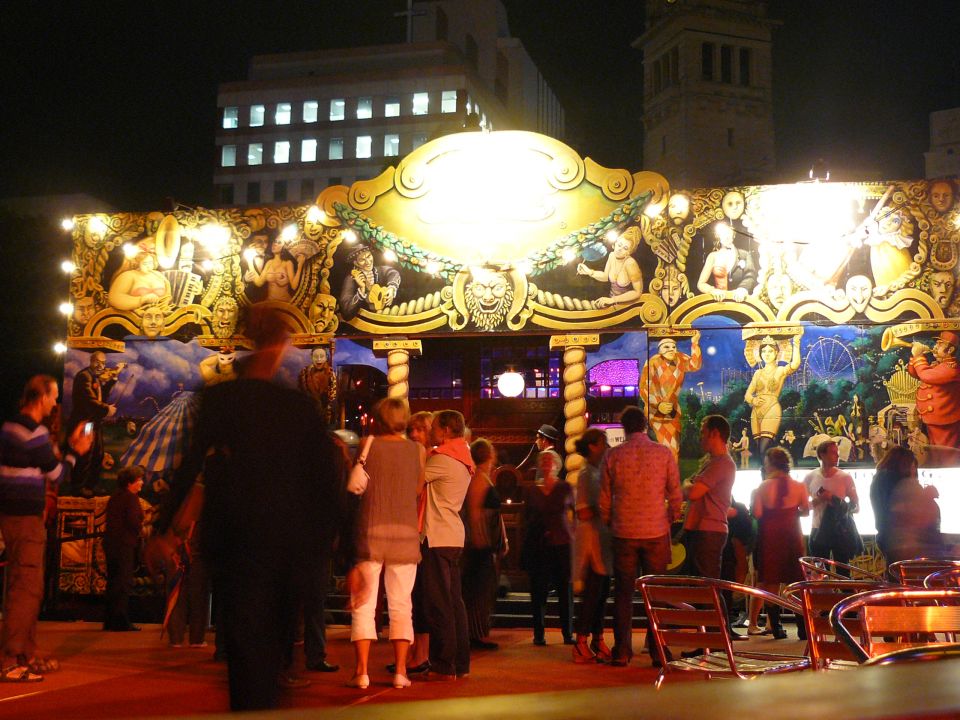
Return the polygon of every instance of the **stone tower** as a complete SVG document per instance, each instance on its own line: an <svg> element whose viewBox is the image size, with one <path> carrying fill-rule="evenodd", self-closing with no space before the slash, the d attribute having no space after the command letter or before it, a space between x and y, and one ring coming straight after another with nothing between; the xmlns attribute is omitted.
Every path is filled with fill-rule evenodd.
<svg viewBox="0 0 960 720"><path fill-rule="evenodd" d="M726 186L772 182L775 167L772 101L771 35L778 22L767 18L765 0L646 0L647 31L632 44L644 54L644 138L643 167L664 174L674 187Z"/></svg>

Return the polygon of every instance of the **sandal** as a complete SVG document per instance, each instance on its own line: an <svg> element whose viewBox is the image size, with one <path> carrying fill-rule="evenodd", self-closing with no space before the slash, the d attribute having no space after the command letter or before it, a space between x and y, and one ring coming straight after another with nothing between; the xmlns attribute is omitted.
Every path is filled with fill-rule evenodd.
<svg viewBox="0 0 960 720"><path fill-rule="evenodd" d="M60 669L60 663L56 658L50 657L44 658L37 656L28 661L18 656L18 663L28 668L30 672L41 675L56 671Z"/></svg>
<svg viewBox="0 0 960 720"><path fill-rule="evenodd" d="M13 665L0 670L0 682L11 683L38 682L44 679L42 675L36 674L30 671L30 668L22 665Z"/></svg>

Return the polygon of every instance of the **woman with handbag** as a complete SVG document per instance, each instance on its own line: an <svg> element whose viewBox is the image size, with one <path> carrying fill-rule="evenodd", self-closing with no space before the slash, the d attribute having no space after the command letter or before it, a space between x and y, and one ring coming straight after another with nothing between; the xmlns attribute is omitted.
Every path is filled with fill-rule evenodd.
<svg viewBox="0 0 960 720"><path fill-rule="evenodd" d="M481 438L471 443L470 452L476 466L463 508L466 536L462 570L462 593L467 613L470 644L473 649L497 650L498 645L488 639L490 631L490 619L497 589L496 553L500 552L500 545L502 540L500 508L500 498L490 476L497 459L496 450L488 440Z"/></svg>
<svg viewBox="0 0 960 720"><path fill-rule="evenodd" d="M387 397L374 407L375 435L365 439L356 465L351 472L348 490L361 496L357 518L356 563L348 575L351 597L352 619L351 637L356 655L355 673L347 685L362 689L369 687L368 661L371 644L377 636L374 620L381 568L384 572L390 619L389 636L393 644L396 664L392 683L395 688L409 687L406 660L413 633L411 594L420 557L417 509L417 497L424 483L425 450L421 445L406 438L405 433L410 413L406 399Z"/></svg>

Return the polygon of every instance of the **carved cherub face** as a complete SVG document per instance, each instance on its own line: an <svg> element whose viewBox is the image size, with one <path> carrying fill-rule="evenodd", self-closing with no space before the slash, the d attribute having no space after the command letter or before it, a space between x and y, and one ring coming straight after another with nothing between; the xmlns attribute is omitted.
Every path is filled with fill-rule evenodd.
<svg viewBox="0 0 960 720"><path fill-rule="evenodd" d="M948 181L936 181L929 187L929 195L931 204L937 212L942 214L947 212L953 207L954 201L954 194L953 187Z"/></svg>
<svg viewBox="0 0 960 720"><path fill-rule="evenodd" d="M863 275L856 275L849 278L845 287L845 294L852 308L858 313L864 312L871 300L873 286L871 280Z"/></svg>
<svg viewBox="0 0 960 720"><path fill-rule="evenodd" d="M789 297L792 292L792 284L788 275L780 273L772 275L768 278L766 287L768 298L775 309L779 309L785 300Z"/></svg>
<svg viewBox="0 0 960 720"><path fill-rule="evenodd" d="M156 338L162 333L164 324L164 310L159 306L148 306L144 309L141 321L141 329L144 336L151 338Z"/></svg>
<svg viewBox="0 0 960 720"><path fill-rule="evenodd" d="M77 300L74 306L74 318L81 326L85 326L93 316L94 312L94 302L92 297L84 297Z"/></svg>
<svg viewBox="0 0 960 720"><path fill-rule="evenodd" d="M237 303L231 298L225 296L219 299L215 304L213 310L213 331L215 336L223 338L230 337L234 334L236 326L238 312Z"/></svg>
<svg viewBox="0 0 960 720"><path fill-rule="evenodd" d="M952 273L948 271L939 271L931 274L929 281L930 294L942 309L947 309L953 296L955 288L955 279Z"/></svg>
<svg viewBox="0 0 960 720"><path fill-rule="evenodd" d="M743 194L738 191L730 191L724 195L721 203L721 207L725 216L731 220L737 220L743 215L745 207L745 200Z"/></svg>
<svg viewBox="0 0 960 720"><path fill-rule="evenodd" d="M680 225L688 216L689 212L689 197L679 193L671 196L668 202L668 215L674 224Z"/></svg>
<svg viewBox="0 0 960 720"><path fill-rule="evenodd" d="M506 315L513 300L514 292L504 272L495 272L481 269L474 271L473 278L465 289L465 302L474 322L483 330L492 330L497 327Z"/></svg>
<svg viewBox="0 0 960 720"><path fill-rule="evenodd" d="M678 303L683 293L683 284L678 269L673 266L669 266L663 281L663 286L661 290L661 296L668 307L672 307Z"/></svg>

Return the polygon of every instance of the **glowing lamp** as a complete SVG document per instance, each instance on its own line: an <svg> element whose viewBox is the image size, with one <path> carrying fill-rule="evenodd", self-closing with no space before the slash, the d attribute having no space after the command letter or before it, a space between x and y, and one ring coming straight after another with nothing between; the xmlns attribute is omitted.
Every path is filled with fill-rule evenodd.
<svg viewBox="0 0 960 720"><path fill-rule="evenodd" d="M139 253L139 249L136 245L129 243L122 245L122 249L125 257L129 259L134 257Z"/></svg>
<svg viewBox="0 0 960 720"><path fill-rule="evenodd" d="M528 261L523 261L517 264L516 269L518 272L526 276L531 274L533 270L532 264Z"/></svg>
<svg viewBox="0 0 960 720"><path fill-rule="evenodd" d="M243 255L244 259L249 263L258 255L257 250L251 247L244 250Z"/></svg>
<svg viewBox="0 0 960 720"><path fill-rule="evenodd" d="M322 212L320 210L316 205L312 205L308 210L306 214L306 219L310 222L315 224L319 222L322 216Z"/></svg>
<svg viewBox="0 0 960 720"><path fill-rule="evenodd" d="M57 341L53 347L53 351L58 354L62 354L66 352L67 346L62 342Z"/></svg>
<svg viewBox="0 0 960 720"><path fill-rule="evenodd" d="M212 222L201 227L198 233L198 238L201 244L209 251L220 254L228 243L230 236L230 231L228 228Z"/></svg>
<svg viewBox="0 0 960 720"><path fill-rule="evenodd" d="M428 261L425 268L428 273L435 275L439 273L441 266L439 262L435 261Z"/></svg>
<svg viewBox="0 0 960 720"><path fill-rule="evenodd" d="M107 225L101 218L94 216L89 220L88 227L90 231L96 234L103 234L107 229Z"/></svg>
<svg viewBox="0 0 960 720"><path fill-rule="evenodd" d="M64 273L71 274L76 270L76 265L70 260L65 260L60 265L61 269Z"/></svg>
<svg viewBox="0 0 960 720"><path fill-rule="evenodd" d="M522 374L513 370L508 370L500 375L497 382L499 393L505 397L517 397L523 392L525 385L524 378Z"/></svg>
<svg viewBox="0 0 960 720"><path fill-rule="evenodd" d="M383 253L383 257L384 261L389 263L393 263L397 262L397 256L394 251L390 249L386 249Z"/></svg>
<svg viewBox="0 0 960 720"><path fill-rule="evenodd" d="M72 231L75 225L73 218L64 218L61 222L61 226L64 231Z"/></svg>
<svg viewBox="0 0 960 720"><path fill-rule="evenodd" d="M563 250L561 256L563 263L569 263L573 261L577 256L576 251L572 248L567 248Z"/></svg>
<svg viewBox="0 0 960 720"><path fill-rule="evenodd" d="M344 241L351 244L357 241L358 237L355 231L351 230L346 230L342 233Z"/></svg>
<svg viewBox="0 0 960 720"><path fill-rule="evenodd" d="M283 243L288 243L295 239L297 232L297 226L294 224L289 224L283 228L280 234L280 238Z"/></svg>
<svg viewBox="0 0 960 720"><path fill-rule="evenodd" d="M723 223L719 223L716 227L715 232L717 239L722 242L733 242L734 230L730 225Z"/></svg>
<svg viewBox="0 0 960 720"><path fill-rule="evenodd" d="M214 263L210 259L206 259L201 262L201 268L206 272L211 272L214 268Z"/></svg>
<svg viewBox="0 0 960 720"><path fill-rule="evenodd" d="M73 305L69 302L64 302L59 305L59 309L60 313L68 317L72 314L73 310Z"/></svg>
<svg viewBox="0 0 960 720"><path fill-rule="evenodd" d="M614 244L619 237L619 233L615 230L611 229L611 230L607 231L604 236L606 241L610 244Z"/></svg>

